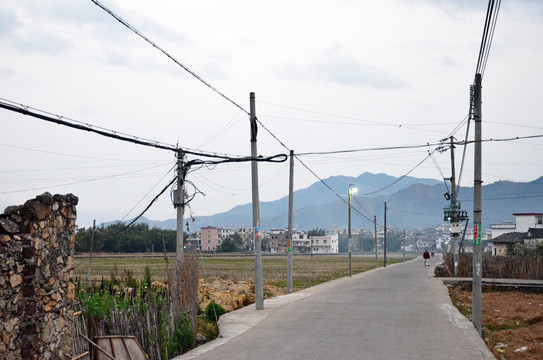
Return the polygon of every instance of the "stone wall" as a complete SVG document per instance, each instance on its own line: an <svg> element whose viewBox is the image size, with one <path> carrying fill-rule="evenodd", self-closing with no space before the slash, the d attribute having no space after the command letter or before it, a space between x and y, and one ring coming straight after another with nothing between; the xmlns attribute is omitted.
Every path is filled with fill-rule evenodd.
<svg viewBox="0 0 543 360"><path fill-rule="evenodd" d="M77 197L71 194L62 196L45 193L19 206L9 206L0 217L0 360L29 359L63 359L70 358L72 354L73 316L73 305L75 294L75 287L73 281L73 256Z"/></svg>

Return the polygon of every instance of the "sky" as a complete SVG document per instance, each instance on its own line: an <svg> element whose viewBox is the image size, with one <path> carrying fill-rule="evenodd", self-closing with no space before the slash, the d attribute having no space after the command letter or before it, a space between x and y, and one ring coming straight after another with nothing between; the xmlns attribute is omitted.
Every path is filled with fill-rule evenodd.
<svg viewBox="0 0 543 360"><path fill-rule="evenodd" d="M328 151L434 144L453 134L459 140L465 139L470 86L473 82L488 2L423 0L247 1L101 0L107 7L232 101L218 94L89 0L8 0L0 2L0 98L104 129L200 151L241 156L250 156L249 93L256 93L256 115L269 132L259 126L257 152L264 156L289 153L278 140L298 154ZM175 175L175 152L123 142L0 109L0 208L20 204L44 192L78 195L78 227L136 217ZM517 0L502 3L483 81L483 139L497 139L543 134L539 108L543 70L543 1ZM411 149L375 150L330 155L300 155L300 159L322 180L335 175L355 176L368 172L441 179L451 174L450 152L438 153L418 166L433 147ZM197 193L186 212L192 216L212 215L252 201L250 163L229 163L194 169L187 176L189 194ZM487 184L502 180L529 182L543 176L542 138L483 143L483 182ZM275 200L288 195L288 163L259 163L259 192L261 201ZM151 220L176 218L168 189L144 215ZM295 190L305 188L319 180L296 160L294 183ZM461 185L473 185L473 146L468 145ZM456 149L459 170L463 146ZM334 189L343 195L348 189Z"/></svg>

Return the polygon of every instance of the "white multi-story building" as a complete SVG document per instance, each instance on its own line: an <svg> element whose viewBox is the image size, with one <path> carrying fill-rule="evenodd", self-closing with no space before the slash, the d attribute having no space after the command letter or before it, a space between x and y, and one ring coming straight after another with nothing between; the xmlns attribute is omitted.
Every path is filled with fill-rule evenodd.
<svg viewBox="0 0 543 360"><path fill-rule="evenodd" d="M220 239L224 240L225 239L228 237L232 237L236 231L234 230L236 229L226 228L218 228L218 232Z"/></svg>
<svg viewBox="0 0 543 360"><path fill-rule="evenodd" d="M298 231L292 233L292 243L293 251L297 253L310 253L310 245L311 241L308 236L307 233L301 232L296 232Z"/></svg>
<svg viewBox="0 0 543 360"><path fill-rule="evenodd" d="M327 254L338 253L339 248L338 243L338 238L339 238L338 234L330 234L323 236L311 236L311 252L315 254Z"/></svg>
<svg viewBox="0 0 543 360"><path fill-rule="evenodd" d="M490 227L492 234L492 238L495 238L503 234L513 232L521 233L525 233L531 228L543 228L543 213L512 213L515 217L515 221L511 221L505 222L501 224L491 224Z"/></svg>

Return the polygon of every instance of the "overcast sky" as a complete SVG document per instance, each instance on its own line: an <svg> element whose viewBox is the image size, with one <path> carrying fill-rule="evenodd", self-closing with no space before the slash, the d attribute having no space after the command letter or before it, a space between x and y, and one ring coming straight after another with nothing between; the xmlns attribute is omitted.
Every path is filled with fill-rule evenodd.
<svg viewBox="0 0 543 360"><path fill-rule="evenodd" d="M383 0L361 1L182 1L102 0L105 5L243 108L249 110L249 92L255 92L257 118L288 147L297 153L427 144L448 136L466 118L488 1ZM249 117L88 0L9 0L0 2L0 97L68 118L136 136L203 151L249 156ZM0 109L0 208L21 203L43 192L78 195L78 225L88 227L95 218L98 223L136 216L173 177L175 153L122 142ZM543 134L540 111L543 55L543 1L503 1L483 82L483 139ZM197 195L188 211L194 216L211 215L251 200L250 164L222 164L192 172L187 178L206 196ZM364 172L402 176L426 157L428 148L371 152L300 157L321 178L337 175L357 176ZM542 138L483 144L483 179L486 184L501 180L531 181L543 175ZM288 195L288 162L278 164L260 163L260 199L267 202ZM437 166L429 159L413 171L410 176L440 179L450 176L449 152L435 155ZM167 191L145 216L157 221L176 217ZM271 155L287 151L261 127L258 136L258 154ZM318 180L298 163L295 164L295 189L305 188ZM473 147L469 145L461 184L473 185ZM459 139L465 138L465 125L454 134Z"/></svg>

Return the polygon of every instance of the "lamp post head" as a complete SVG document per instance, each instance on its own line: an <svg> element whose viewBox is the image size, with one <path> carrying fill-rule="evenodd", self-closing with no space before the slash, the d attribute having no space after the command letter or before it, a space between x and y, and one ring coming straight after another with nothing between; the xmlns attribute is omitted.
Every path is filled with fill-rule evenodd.
<svg viewBox="0 0 543 360"><path fill-rule="evenodd" d="M349 194L353 194L357 192L358 189L357 188L354 184L350 184L349 187Z"/></svg>

